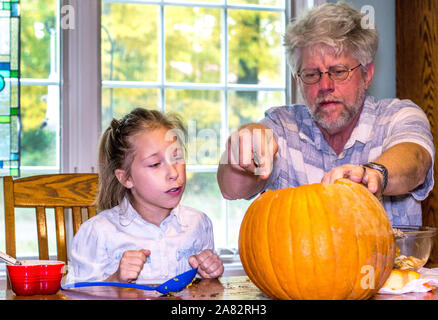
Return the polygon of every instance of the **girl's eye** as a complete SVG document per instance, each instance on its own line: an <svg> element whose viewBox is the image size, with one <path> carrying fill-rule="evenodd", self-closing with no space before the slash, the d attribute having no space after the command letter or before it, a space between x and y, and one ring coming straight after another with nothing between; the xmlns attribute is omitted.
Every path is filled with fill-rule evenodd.
<svg viewBox="0 0 438 320"><path fill-rule="evenodd" d="M149 167L154 168L154 167L158 167L160 163L158 162L150 165L149 166Z"/></svg>

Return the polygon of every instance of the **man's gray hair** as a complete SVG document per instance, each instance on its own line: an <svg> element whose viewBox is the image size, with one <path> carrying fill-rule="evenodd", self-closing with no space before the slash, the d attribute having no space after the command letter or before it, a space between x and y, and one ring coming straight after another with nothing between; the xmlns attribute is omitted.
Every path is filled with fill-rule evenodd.
<svg viewBox="0 0 438 320"><path fill-rule="evenodd" d="M378 34L375 28L363 28L361 25L363 14L350 5L344 2L339 2L335 4L327 3L314 8L306 12L300 17L289 24L286 29L286 33L284 37L284 44L286 48L288 63L291 68L293 73L297 73L301 67L301 53L303 48L307 47L311 47L318 44L324 44L334 49L336 55L341 54L343 52L350 54L364 66L373 61L378 47Z"/></svg>

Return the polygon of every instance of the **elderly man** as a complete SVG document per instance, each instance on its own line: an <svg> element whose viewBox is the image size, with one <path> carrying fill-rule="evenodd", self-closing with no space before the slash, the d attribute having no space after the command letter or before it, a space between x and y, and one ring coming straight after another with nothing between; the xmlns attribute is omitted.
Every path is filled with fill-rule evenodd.
<svg viewBox="0 0 438 320"><path fill-rule="evenodd" d="M392 223L406 225L421 225L421 200L425 199L433 186L433 162L435 150L433 145L429 122L424 112L410 100L386 99L378 101L366 93L374 74L374 59L378 44L377 30L361 28L362 13L344 3L322 5L311 10L302 17L288 26L284 39L290 65L306 105L281 106L269 109L261 121L244 125L228 139L227 149L220 161L217 178L223 196L228 199L248 199L267 189L295 187L305 184L321 182L330 183L341 177L363 184L382 201Z"/></svg>

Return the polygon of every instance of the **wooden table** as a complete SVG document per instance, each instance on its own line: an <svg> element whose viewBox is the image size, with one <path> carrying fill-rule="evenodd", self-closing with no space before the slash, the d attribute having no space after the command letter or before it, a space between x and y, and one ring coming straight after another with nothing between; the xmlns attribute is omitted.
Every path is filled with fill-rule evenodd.
<svg viewBox="0 0 438 320"><path fill-rule="evenodd" d="M223 277L219 279L211 279L195 280L191 286L180 292L170 296L164 296L154 291L146 291L137 289L114 287L87 287L61 290L55 295L17 296L9 289L0 289L0 300L254 300L271 300L262 292L245 276L236 276L234 277ZM438 289L425 293L411 293L400 295L386 295L378 294L372 299L377 300L438 300Z"/></svg>

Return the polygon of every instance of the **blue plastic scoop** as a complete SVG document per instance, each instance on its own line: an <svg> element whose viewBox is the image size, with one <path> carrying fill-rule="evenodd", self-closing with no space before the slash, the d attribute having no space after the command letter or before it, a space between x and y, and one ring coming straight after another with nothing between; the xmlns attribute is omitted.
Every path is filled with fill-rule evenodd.
<svg viewBox="0 0 438 320"><path fill-rule="evenodd" d="M150 290L157 291L162 294L167 294L180 291L187 287L190 283L191 284L195 277L198 269L194 268L190 270L176 276L157 286L149 286L132 283L112 282L83 282L73 283L60 286L62 290L74 288L96 286L113 286L120 287L133 288L145 290Z"/></svg>

